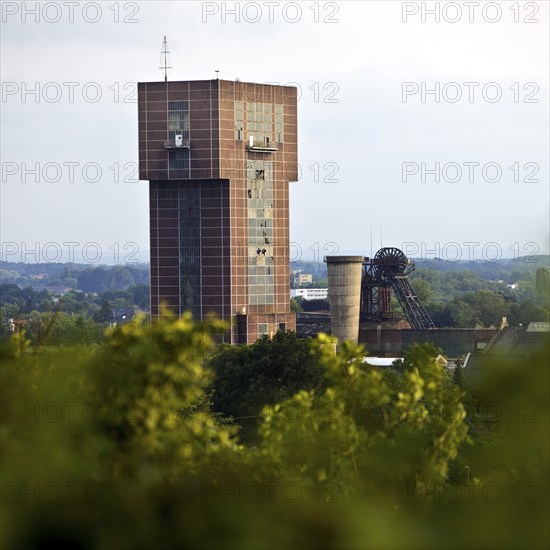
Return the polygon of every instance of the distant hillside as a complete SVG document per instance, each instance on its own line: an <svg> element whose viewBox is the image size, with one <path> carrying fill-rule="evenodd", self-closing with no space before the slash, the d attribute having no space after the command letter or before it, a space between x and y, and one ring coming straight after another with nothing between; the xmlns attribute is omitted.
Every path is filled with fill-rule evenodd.
<svg viewBox="0 0 550 550"><path fill-rule="evenodd" d="M434 270L440 272L472 272L480 278L491 281L501 280L509 284L525 279L525 275L535 273L539 267L550 267L550 255L539 255L537 256L526 256L513 259L503 259L493 262L482 260L470 261L452 261L440 259L415 259L416 272L420 273L426 270ZM291 270L298 269L305 273L313 274L314 278L323 279L327 278L326 264L322 262L304 261L291 262Z"/></svg>
<svg viewBox="0 0 550 550"><path fill-rule="evenodd" d="M490 262L485 260L476 260L472 262L466 261L453 261L438 259L414 259L417 268L432 269L439 271L472 271L481 278L492 280L502 279L506 282L516 282L508 279L514 278L513 273L534 273L539 267L550 267L550 255L539 255L537 256L525 256L514 259L502 259L494 262Z"/></svg>
<svg viewBox="0 0 550 550"><path fill-rule="evenodd" d="M149 264L100 265L67 263L44 263L0 262L0 284L15 284L21 287L26 286L38 287L47 286L63 286L86 292L103 292L109 290L124 290L135 285L149 284Z"/></svg>
<svg viewBox="0 0 550 550"><path fill-rule="evenodd" d="M16 284L20 286L53 285L61 285L88 292L101 292L111 289L125 289L135 285L149 283L149 263L105 265L66 263L42 263L0 262L0 284ZM550 256L545 255L521 257L516 259L504 259L494 262L479 260L475 262L439 260L415 260L416 269L411 278L425 278L433 281L435 271L441 275L447 273L454 278L461 274L465 277L476 277L484 281L511 284L531 279L539 267L550 267ZM314 282L326 280L327 276L326 264L322 262L306 261L291 262L290 270L300 270L313 275Z"/></svg>

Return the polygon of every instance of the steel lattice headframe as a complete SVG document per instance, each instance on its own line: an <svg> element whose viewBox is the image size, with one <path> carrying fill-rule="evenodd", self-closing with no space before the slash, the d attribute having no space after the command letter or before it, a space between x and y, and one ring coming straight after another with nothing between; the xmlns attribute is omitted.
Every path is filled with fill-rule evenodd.
<svg viewBox="0 0 550 550"><path fill-rule="evenodd" d="M363 320L379 322L392 318L391 305L391 290L394 291L412 328L420 329L436 327L410 285L408 281L408 276L415 268L413 261L406 258L405 254L400 249L393 247L387 247L379 250L372 259L364 258L361 293L361 316Z"/></svg>

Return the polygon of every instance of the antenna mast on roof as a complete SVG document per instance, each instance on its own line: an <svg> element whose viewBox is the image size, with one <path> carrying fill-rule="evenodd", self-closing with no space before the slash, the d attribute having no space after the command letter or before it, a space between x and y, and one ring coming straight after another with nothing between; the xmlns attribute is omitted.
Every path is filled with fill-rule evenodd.
<svg viewBox="0 0 550 550"><path fill-rule="evenodd" d="M166 36L164 36L164 40L162 46L161 52L159 69L164 73L165 82L167 82L168 73L172 70L173 66L172 66L170 53L168 49L167 43Z"/></svg>
<svg viewBox="0 0 550 550"><path fill-rule="evenodd" d="M370 256L372 259L373 255L373 229L371 224L370 231Z"/></svg>

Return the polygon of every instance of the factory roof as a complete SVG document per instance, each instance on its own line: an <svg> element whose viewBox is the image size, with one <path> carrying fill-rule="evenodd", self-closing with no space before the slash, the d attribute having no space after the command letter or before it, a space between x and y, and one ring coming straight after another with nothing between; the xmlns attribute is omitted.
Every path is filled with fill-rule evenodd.
<svg viewBox="0 0 550 550"><path fill-rule="evenodd" d="M548 339L550 335L550 331L544 329L548 323L531 323L526 327L522 326L510 327L506 327L495 336L484 349L484 354L501 355L514 355L527 356L539 351L542 346Z"/></svg>

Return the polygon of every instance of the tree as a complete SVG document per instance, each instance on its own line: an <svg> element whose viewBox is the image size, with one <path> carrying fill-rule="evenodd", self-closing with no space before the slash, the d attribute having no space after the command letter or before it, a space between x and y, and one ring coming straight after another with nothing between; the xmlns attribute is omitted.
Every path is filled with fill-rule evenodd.
<svg viewBox="0 0 550 550"><path fill-rule="evenodd" d="M125 267L121 266L115 266L108 272L109 288L112 288L124 290L134 285L135 283L134 279L129 271Z"/></svg>
<svg viewBox="0 0 550 550"><path fill-rule="evenodd" d="M140 284L127 289L132 294L133 304L137 307L145 311L148 311L150 307L150 286L146 284Z"/></svg>
<svg viewBox="0 0 550 550"><path fill-rule="evenodd" d="M301 299L299 302L298 298L291 298L290 304L291 310L292 312L297 313L298 313L304 310L303 309L301 305Z"/></svg>
<svg viewBox="0 0 550 550"><path fill-rule="evenodd" d="M112 304L109 300L104 300L98 313L97 318L98 322L109 322L112 318Z"/></svg>
<svg viewBox="0 0 550 550"><path fill-rule="evenodd" d="M509 310L509 304L503 295L498 292L483 290L473 292L465 292L460 299L456 298L447 305L453 327L471 327L478 323L484 326L498 326L503 316L506 316Z"/></svg>
<svg viewBox="0 0 550 550"><path fill-rule="evenodd" d="M239 445L233 429L219 424L209 411L207 393L213 373L204 365L213 349L211 334L224 329L219 323L195 323L188 314L178 318L166 312L151 325L142 318L108 331L105 341L92 347L30 349L21 333L0 348L2 413L2 520L9 528L0 530L1 548L136 548L161 546L168 548L448 548L449 532L453 532L452 548L548 548L548 439L549 421L548 354L496 364L488 384L477 389L478 396L500 413L494 438L474 433L475 445L468 445L461 391L433 358L438 349L428 346L411 347L401 364L385 370L363 364L364 349L345 342L335 354L333 339L323 335L312 344L326 385L319 389L301 390L279 403L264 407L255 447ZM453 464L472 475L461 483L451 470ZM234 348L237 357L248 348Z"/></svg>
<svg viewBox="0 0 550 550"><path fill-rule="evenodd" d="M273 410L265 408L260 432L262 436L261 448L266 455L275 457L276 463L281 465L288 479L299 477L312 487L319 484L345 488L355 494L402 494L404 484L411 484L413 490L422 491L446 480L450 461L457 457L460 446L467 441L467 427L464 421L465 413L460 400L463 393L449 382L447 373L435 360L435 348L429 345L410 347L400 368L385 370L363 365L363 347L344 342L336 356L331 350L334 339L322 335L316 345L327 373L327 389L322 393L302 390Z"/></svg>
<svg viewBox="0 0 550 550"><path fill-rule="evenodd" d="M550 269L542 267L537 269L536 274L536 290L540 297L543 299L544 303L548 304L550 295Z"/></svg>
<svg viewBox="0 0 550 550"><path fill-rule="evenodd" d="M432 295L431 286L427 280L419 278L416 278L412 283L413 290L414 290L416 295L421 302L428 302L431 298Z"/></svg>
<svg viewBox="0 0 550 550"><path fill-rule="evenodd" d="M508 317L509 325L516 326L520 324L526 325L531 322L542 321L550 321L550 313L547 308L537 305L530 300L527 300L519 304L511 304L510 311Z"/></svg>
<svg viewBox="0 0 550 550"><path fill-rule="evenodd" d="M211 378L210 372L202 368L201 364L212 348L211 333L223 331L224 323L212 322L207 324L195 323L189 312L178 318L164 310L162 319L150 326L142 314L131 324L117 326L109 332L107 339L98 357L90 366L89 376L93 382L95 401L106 408L99 427L107 437L115 437L119 467L141 468L142 454L157 464L164 477L171 478L175 473L211 467L205 455L233 445L229 440L230 430L225 429L218 431L208 413L199 409L190 414L185 413L205 397L205 389ZM135 464L127 463L128 452L136 458ZM204 463L196 462L200 455ZM180 421L185 414L186 422ZM113 417L112 411L119 413Z"/></svg>
<svg viewBox="0 0 550 550"><path fill-rule="evenodd" d="M466 389L466 382L463 370L462 361L457 360L457 362L453 372L452 381L459 389L464 390Z"/></svg>
<svg viewBox="0 0 550 550"><path fill-rule="evenodd" d="M458 300L453 300L449 305L450 316L452 321L452 326L460 327L464 327L473 326L476 321L474 314L470 305L464 301Z"/></svg>
<svg viewBox="0 0 550 550"><path fill-rule="evenodd" d="M320 311L329 311L330 307L328 300L314 299L312 300L303 300L301 304L303 311L307 312Z"/></svg>
<svg viewBox="0 0 550 550"><path fill-rule="evenodd" d="M95 268L90 267L79 273L77 277L78 284L77 288L85 292L100 292L108 289L106 282L106 273L104 268L100 267Z"/></svg>
<svg viewBox="0 0 550 550"><path fill-rule="evenodd" d="M89 308L89 298L82 292L72 290L62 296L59 301L61 310L70 313L87 316Z"/></svg>
<svg viewBox="0 0 550 550"><path fill-rule="evenodd" d="M4 284L10 283L14 283L17 278L18 278L18 274L17 271L16 271L0 268L0 282Z"/></svg>
<svg viewBox="0 0 550 550"><path fill-rule="evenodd" d="M509 306L502 293L482 290L475 293L467 293L463 299L478 311L478 316L481 323L485 326L498 326L503 318L507 313Z"/></svg>
<svg viewBox="0 0 550 550"><path fill-rule="evenodd" d="M453 320L450 309L450 305L445 303L437 302L430 302L425 304L426 309L434 323L438 327L449 327L453 326Z"/></svg>
<svg viewBox="0 0 550 550"><path fill-rule="evenodd" d="M226 416L235 418L236 422L246 427L245 437L252 435L259 423L260 413L263 406L276 404L290 397L300 390L314 390L323 387L323 370L319 363L319 352L311 352L309 340L299 339L293 331L278 331L271 340L266 335L250 346L223 346L209 361L208 366L214 373L212 404L213 410Z"/></svg>

